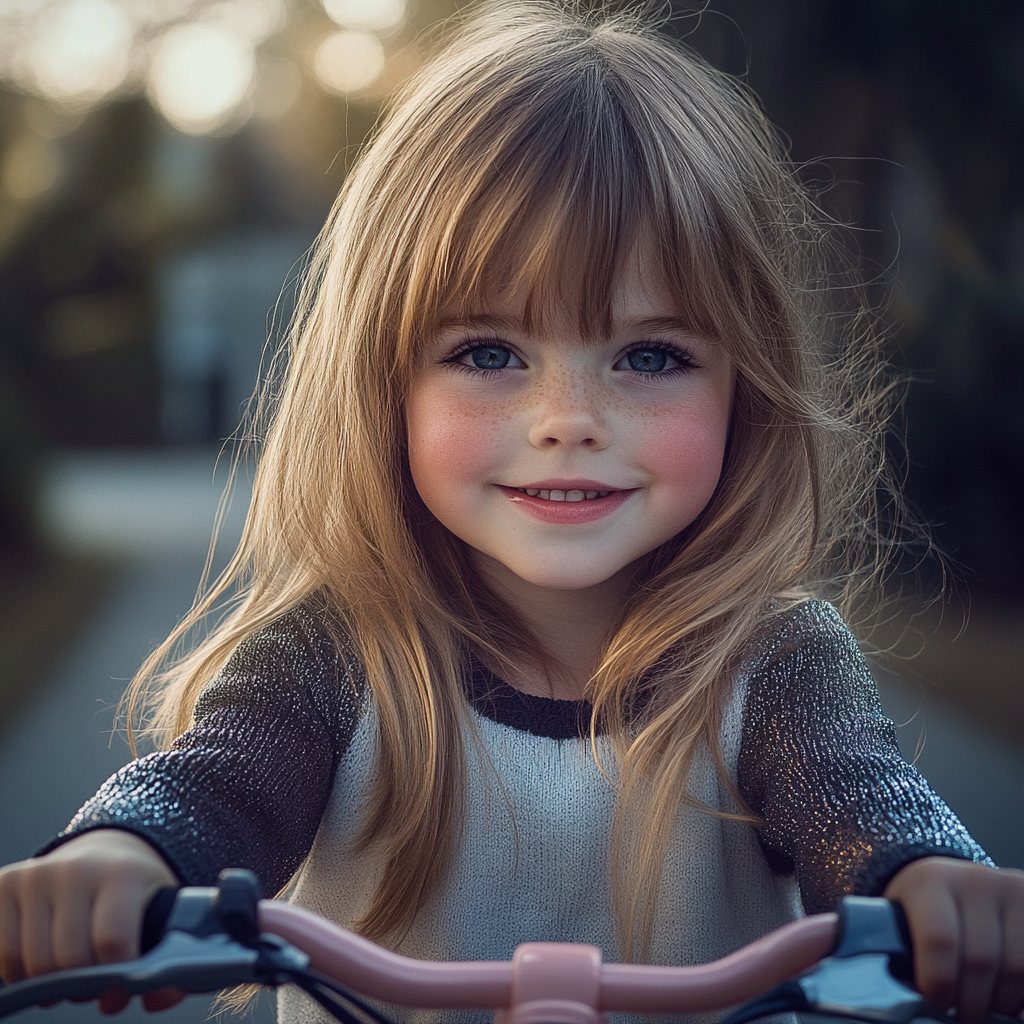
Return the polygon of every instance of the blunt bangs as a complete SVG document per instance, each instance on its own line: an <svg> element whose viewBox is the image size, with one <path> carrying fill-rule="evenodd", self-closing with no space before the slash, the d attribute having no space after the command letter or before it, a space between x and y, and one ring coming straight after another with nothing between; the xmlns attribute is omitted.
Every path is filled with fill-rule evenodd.
<svg viewBox="0 0 1024 1024"><path fill-rule="evenodd" d="M574 32L570 39L560 25L538 34L536 28L516 41L525 53L509 53L508 63L472 62L472 46L454 61L448 89L436 89L419 110L418 121L437 140L435 162L406 242L411 248L403 322L421 340L447 321L486 311L498 301L514 300L527 330L540 329L552 315L573 309L582 335L603 341L612 331L612 297L624 264L643 244L647 263L658 270L681 315L700 335L722 341L752 334L753 324L742 308L745 257L722 211L745 202L735 195L715 203L707 198L721 183L707 181L701 165L715 162L696 152L693 124L701 120L692 95L679 113L680 98L659 96L635 37L625 42L609 31ZM469 92L473 104L458 101Z"/></svg>

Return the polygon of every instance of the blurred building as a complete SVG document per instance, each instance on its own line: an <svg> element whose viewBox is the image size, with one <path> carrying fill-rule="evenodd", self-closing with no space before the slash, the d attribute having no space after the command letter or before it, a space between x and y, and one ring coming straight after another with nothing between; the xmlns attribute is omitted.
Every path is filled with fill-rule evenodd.
<svg viewBox="0 0 1024 1024"><path fill-rule="evenodd" d="M214 443L234 434L256 385L262 360L269 358L292 314L294 290L285 284L294 280L310 238L302 234L251 232L225 235L168 257L157 269L161 387L161 435L170 444Z"/></svg>

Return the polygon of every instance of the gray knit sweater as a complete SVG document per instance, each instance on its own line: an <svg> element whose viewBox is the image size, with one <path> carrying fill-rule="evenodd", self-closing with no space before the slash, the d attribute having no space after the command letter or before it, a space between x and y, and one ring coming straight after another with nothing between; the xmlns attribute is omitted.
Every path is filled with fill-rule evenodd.
<svg viewBox="0 0 1024 1024"><path fill-rule="evenodd" d="M683 807L665 860L652 961L686 964L717 958L801 913L829 909L844 893L877 894L899 868L919 856L942 854L988 862L983 851L912 766L902 760L862 653L834 609L824 602L808 602L780 616L739 670L723 716L721 745L727 767L748 805L764 819L762 829ZM169 749L131 763L108 780L52 845L97 826L129 829L155 845L186 884L211 884L224 866L254 869L270 893L292 880L290 899L347 925L366 908L380 871L373 849L357 856L353 848L373 774L376 718L364 676L352 647L335 641L316 611L304 606L246 640L199 698L193 727ZM471 713L466 736L468 793L464 826L448 881L429 900L399 950L432 959L509 958L518 942L545 939L586 941L603 947L607 961L620 958L608 891L608 854L614 795L579 734L589 721L588 705L521 694L476 665L468 683ZM690 774L689 794L712 809L736 809L707 752L700 753ZM281 1003L284 1021L319 1020L319 1011L297 994Z"/></svg>

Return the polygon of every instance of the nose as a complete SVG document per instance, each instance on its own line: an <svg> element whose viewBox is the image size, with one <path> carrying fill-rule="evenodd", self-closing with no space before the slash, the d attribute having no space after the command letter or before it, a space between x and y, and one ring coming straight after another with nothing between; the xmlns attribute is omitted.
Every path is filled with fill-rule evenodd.
<svg viewBox="0 0 1024 1024"><path fill-rule="evenodd" d="M597 450L605 448L611 443L611 432L606 411L594 387L581 380L565 377L558 381L550 381L537 396L529 431L529 441L536 448L549 448L561 446L572 448L581 447Z"/></svg>

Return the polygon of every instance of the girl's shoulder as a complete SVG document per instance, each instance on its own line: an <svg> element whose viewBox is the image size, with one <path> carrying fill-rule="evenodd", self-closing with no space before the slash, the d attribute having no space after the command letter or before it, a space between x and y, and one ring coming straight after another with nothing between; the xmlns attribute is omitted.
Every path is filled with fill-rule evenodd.
<svg viewBox="0 0 1024 1024"><path fill-rule="evenodd" d="M244 705L254 710L264 710L296 702L311 704L324 719L334 720L360 706L368 688L365 673L351 637L337 616L317 597L310 597L276 619L254 631L240 641L222 668L201 691L195 707L195 718L200 719L226 705Z"/></svg>
<svg viewBox="0 0 1024 1024"><path fill-rule="evenodd" d="M809 644L848 646L857 644L855 637L834 605L827 600L819 598L785 602L778 600L772 603L752 646L752 653L761 658L782 657Z"/></svg>
<svg viewBox="0 0 1024 1024"><path fill-rule="evenodd" d="M747 683L748 699L782 699L815 693L820 697L827 690L835 698L859 695L873 703L877 698L877 690L866 659L856 638L837 610L830 602L820 599L808 599L797 603L779 604L766 619L747 651L741 672Z"/></svg>

